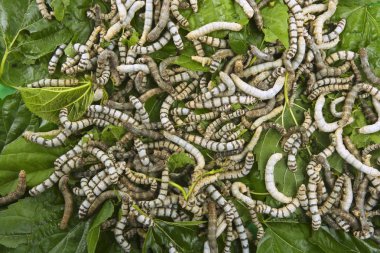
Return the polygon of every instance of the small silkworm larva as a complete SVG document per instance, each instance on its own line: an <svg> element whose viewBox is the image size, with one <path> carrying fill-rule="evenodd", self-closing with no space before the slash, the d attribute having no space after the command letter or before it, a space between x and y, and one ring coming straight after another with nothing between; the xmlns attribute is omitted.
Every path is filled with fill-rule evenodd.
<svg viewBox="0 0 380 253"><path fill-rule="evenodd" d="M323 94L319 96L315 104L314 113L314 118L319 130L323 132L334 132L337 128L338 130L339 126L338 122L328 123L326 121L323 115L323 114L322 110L325 103L325 95Z"/></svg>
<svg viewBox="0 0 380 253"><path fill-rule="evenodd" d="M359 51L360 61L361 59L361 65L363 69L363 71L370 82L374 84L380 84L380 77L375 76L375 75L371 69L369 63L368 59L368 55L366 49L362 48Z"/></svg>
<svg viewBox="0 0 380 253"><path fill-rule="evenodd" d="M308 185L307 186L308 192L307 192L309 204L309 210L311 214L312 218L312 228L313 230L317 230L320 228L321 224L321 216L319 213L318 206L317 191L316 193L317 187L317 183L309 179Z"/></svg>
<svg viewBox="0 0 380 253"><path fill-rule="evenodd" d="M283 218L290 217L297 209L300 205L300 200L299 202L298 198L293 198L291 202L280 208L275 208L268 205L262 204L261 204L256 207L256 211L259 213L268 214L272 216L272 217Z"/></svg>
<svg viewBox="0 0 380 253"><path fill-rule="evenodd" d="M345 100L345 97L343 96L341 97L339 97L333 100L330 105L330 110L331 114L335 117L340 118L342 117L342 112L338 112L336 108L338 104L339 104Z"/></svg>
<svg viewBox="0 0 380 253"><path fill-rule="evenodd" d="M304 28L304 17L301 6L298 4L296 0L284 0L284 2L288 7L289 8L291 13L294 15L296 23L298 35L301 36L302 36Z"/></svg>
<svg viewBox="0 0 380 253"><path fill-rule="evenodd" d="M292 198L287 196L280 192L278 190L274 182L274 168L277 162L281 160L282 158L282 154L280 153L275 153L269 158L265 168L265 185L267 190L272 197L278 201L282 202L283 203L290 203L292 200Z"/></svg>
<svg viewBox="0 0 380 253"><path fill-rule="evenodd" d="M151 72L146 64L140 64L126 65L124 64L122 65L117 66L117 70L120 72L125 73L132 73L141 71L145 73L145 74L149 74Z"/></svg>
<svg viewBox="0 0 380 253"><path fill-rule="evenodd" d="M210 23L205 25L197 29L192 31L185 36L190 40L195 40L199 37L203 36L207 34L218 30L222 30L239 31L243 28L243 26L237 23L231 22L212 22Z"/></svg>
<svg viewBox="0 0 380 253"><path fill-rule="evenodd" d="M124 238L123 232L128 222L126 216L122 216L118 221L114 229L115 238L118 243L120 246L124 251L125 252L130 252L131 248L131 244Z"/></svg>
<svg viewBox="0 0 380 253"><path fill-rule="evenodd" d="M25 194L26 188L26 172L23 170L21 170L18 175L18 180L17 185L15 190L2 197L0 197L0 206L6 205L19 199Z"/></svg>
<svg viewBox="0 0 380 253"><path fill-rule="evenodd" d="M191 59L194 61L198 62L202 64L202 66L210 65L212 62L212 58L208 57L204 57L197 55L195 56L191 56Z"/></svg>
<svg viewBox="0 0 380 253"><path fill-rule="evenodd" d="M180 4L179 0L172 0L170 4L170 9L173 15L173 16L178 22L181 26L187 27L189 25L189 21L180 13L178 9Z"/></svg>
<svg viewBox="0 0 380 253"><path fill-rule="evenodd" d="M193 44L198 56L203 57L205 56L205 53L202 46L201 42L198 40L193 40Z"/></svg>
<svg viewBox="0 0 380 253"><path fill-rule="evenodd" d="M69 177L66 175L59 180L59 189L63 195L65 204L63 216L62 218L59 226L61 230L63 230L67 228L68 224L69 221L73 211L73 197L68 186L68 183Z"/></svg>
<svg viewBox="0 0 380 253"><path fill-rule="evenodd" d="M330 85L319 87L312 92L308 97L309 100L314 100L322 94L326 94L331 93L337 91L345 91L350 89L350 84L334 84ZM344 113L343 114L344 116Z"/></svg>
<svg viewBox="0 0 380 253"><path fill-rule="evenodd" d="M237 140L224 143L220 142L216 142L202 137L190 134L183 134L184 138L188 140L189 141L208 149L216 152L220 152L232 150L239 149L243 147L245 141L242 139Z"/></svg>
<svg viewBox="0 0 380 253"><path fill-rule="evenodd" d="M155 27L151 30L147 36L147 40L151 42L156 40L159 36L163 30L166 26L169 20L170 10L170 0L163 0L161 7L160 16L158 21Z"/></svg>
<svg viewBox="0 0 380 253"><path fill-rule="evenodd" d="M296 55L298 46L298 37L296 21L293 15L290 15L288 20L289 26L289 47L286 54L286 59L292 59Z"/></svg>
<svg viewBox="0 0 380 253"><path fill-rule="evenodd" d="M241 104L252 104L256 102L256 98L252 96L236 95L232 95L234 96L221 97L211 98L213 99L202 101L190 101L185 104L186 107L191 108L213 108L222 106L228 104L240 103Z"/></svg>
<svg viewBox="0 0 380 253"><path fill-rule="evenodd" d="M228 44L228 41L225 39L218 38L207 36L202 36L197 39L202 43L204 43L210 46L220 48L227 48Z"/></svg>

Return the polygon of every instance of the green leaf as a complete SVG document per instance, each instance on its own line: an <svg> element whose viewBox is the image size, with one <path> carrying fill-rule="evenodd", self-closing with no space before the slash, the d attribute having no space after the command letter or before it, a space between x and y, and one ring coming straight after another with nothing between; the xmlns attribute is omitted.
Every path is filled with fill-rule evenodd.
<svg viewBox="0 0 380 253"><path fill-rule="evenodd" d="M288 30L288 9L286 5L281 1L276 1L273 7L268 5L261 10L261 13L263 17L264 22L264 26L263 30L264 34L264 40L267 42L275 42L277 39L281 41L283 45L287 48L289 47Z"/></svg>
<svg viewBox="0 0 380 253"><path fill-rule="evenodd" d="M14 88L0 84L0 99L4 99L7 96L16 92L16 90Z"/></svg>
<svg viewBox="0 0 380 253"><path fill-rule="evenodd" d="M54 11L54 16L58 21L62 21L65 13L65 10L70 3L70 0L53 0L51 3L51 5Z"/></svg>
<svg viewBox="0 0 380 253"><path fill-rule="evenodd" d="M16 139L20 135L28 128L33 131L36 130L39 125L39 120L31 114L22 102L20 94L16 93L17 94L11 95L0 101L0 109L1 107L0 116L0 122L3 122L0 125L0 154L4 146Z"/></svg>
<svg viewBox="0 0 380 253"><path fill-rule="evenodd" d="M51 253L58 252L82 253L86 252L86 245L83 239L87 233L89 226L89 221L86 222L80 221L76 217L72 217L68 231L61 231L58 227L62 214L63 201L58 191L49 190L43 194L32 198L30 197L19 200L18 202L8 206L6 210L0 211L0 244L10 248L8 252L16 253L17 252L28 252L32 249L33 253L43 253L47 252Z"/></svg>
<svg viewBox="0 0 380 253"><path fill-rule="evenodd" d="M195 162L192 157L191 157L187 154L185 152L181 152L179 153L175 153L170 156L168 160L167 165L170 171L175 171L180 168L182 168L189 164L195 165Z"/></svg>
<svg viewBox="0 0 380 253"><path fill-rule="evenodd" d="M101 224L105 221L110 217L111 217L114 211L114 207L111 201L110 200L105 202L100 210L97 214L90 227L89 231L87 235L87 243L88 253L93 253L95 252L99 237Z"/></svg>
<svg viewBox="0 0 380 253"><path fill-rule="evenodd" d="M311 236L311 229L310 224L306 224L283 222L266 222L267 227L264 238L259 242L257 249L257 253L273 252L282 253L280 252L295 253L299 253L303 252L314 253L321 252L320 248L310 243L306 242L307 238Z"/></svg>
<svg viewBox="0 0 380 253"><path fill-rule="evenodd" d="M107 143L111 144L116 142L116 141L120 140L122 136L126 133L126 129L124 127L109 125L102 130L101 135L101 140Z"/></svg>
<svg viewBox="0 0 380 253"><path fill-rule="evenodd" d="M42 118L54 122L59 122L58 116L60 109L67 107L69 110L69 117L73 120L80 118L92 102L93 98L93 92L91 88L91 82L87 82L82 85L74 87L59 87L37 88L18 88L26 105L30 111Z"/></svg>
<svg viewBox="0 0 380 253"><path fill-rule="evenodd" d="M145 102L144 106L148 113L151 121L154 122L160 121L160 117L159 114L161 106L165 98L165 95L163 94L158 94L160 95L156 95L150 98Z"/></svg>
<svg viewBox="0 0 380 253"><path fill-rule="evenodd" d="M248 49L249 45L257 45L257 46L261 45L263 41L262 42L263 38L262 33L259 32L256 27L252 27L249 23L239 32L230 32L229 35L229 39L228 41L231 48L235 53L240 54L246 54L246 53Z"/></svg>
<svg viewBox="0 0 380 253"><path fill-rule="evenodd" d="M67 150L67 148L46 148L34 143L28 142L23 138L21 137L6 146L0 155L0 194L3 195L9 192L16 187L19 170L25 170L27 175L27 185L30 187L37 185L47 178L53 172L53 163L56 158Z"/></svg>
<svg viewBox="0 0 380 253"><path fill-rule="evenodd" d="M187 18L189 22L189 26L183 29L194 30L206 24L213 22L220 21L235 22L239 23L243 25L247 24L249 21L247 17L240 6L232 1L228 0L208 0L202 2L199 6L199 10L196 14L191 10L184 11L183 14ZM219 31L218 34L222 34Z"/></svg>
<svg viewBox="0 0 380 253"><path fill-rule="evenodd" d="M156 219L155 220L155 226L151 227L148 232L145 240L143 248L143 252L149 252L148 249L152 249L155 252L167 252L168 247L169 243L173 244L179 252L201 252L203 248L203 238L199 236L199 228L196 224L186 225L179 225L183 222L174 223L176 222L168 222ZM173 226L173 224L177 224L178 226Z"/></svg>

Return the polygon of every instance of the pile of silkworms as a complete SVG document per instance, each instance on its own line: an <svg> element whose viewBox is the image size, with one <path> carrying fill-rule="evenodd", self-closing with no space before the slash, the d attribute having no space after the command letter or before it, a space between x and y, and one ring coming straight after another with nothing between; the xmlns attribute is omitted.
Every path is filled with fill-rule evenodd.
<svg viewBox="0 0 380 253"><path fill-rule="evenodd" d="M198 12L197 0L184 1L176 0L109 0L109 13L104 13L97 4L87 11L87 15L96 25L85 44L73 44L75 56L68 56L61 62L66 45L58 46L48 65L49 74L58 73L57 66L61 66L60 72L72 77L64 79L43 79L27 85L28 88L67 87L81 85L80 77L91 73L94 101L80 120L70 120L70 108L63 108L59 113L60 129L45 133L25 132L23 136L28 140L47 147L63 146L71 135L83 134L83 138L70 150L54 161L55 170L47 180L29 190L29 194L35 196L58 183L65 200L65 211L60 227L65 229L73 209L73 194L82 201L79 206L79 218L90 217L108 199L120 197L121 201L121 217L107 220L102 227L113 230L116 240L125 252L131 252L130 240L137 236L144 237L148 228L154 225L156 217L175 221L206 220L207 224L199 225L207 234L203 252L218 252L217 238L225 234L224 252L230 252L233 240L238 240L242 252L248 252L265 235L261 216L284 218L291 217L296 210L303 210L313 230L318 230L323 223L335 229L342 229L361 239L373 238L379 243L380 239L371 219L380 213L376 208L380 195L380 171L371 163L371 152L380 149L380 144L372 144L359 151L347 136L343 135L343 129L356 120L352 116L353 106L359 106L365 114L368 125L361 127L358 133L369 134L380 131L380 91L373 85L380 84L380 78L374 75L369 65L366 50L327 52L338 44L346 23L344 19L335 24L329 21L336 10L338 1L284 0L289 10L288 28L289 48L279 43L265 43L261 49L251 44L246 55L237 55L230 49L228 39L211 37L214 31L240 31L244 26L233 22L212 22L189 32L183 38L178 31L189 26L189 21L179 10L189 8ZM273 206L252 198L248 186L240 181L256 166L253 151L259 140L271 128L282 136L283 153L273 153L265 163L265 186L270 196L281 204ZM275 183L276 165L284 157L289 171L303 170L307 180L295 190L295 196L288 196L278 190ZM302 125L287 128L275 122L287 103L291 107L302 91L313 106L311 112L305 112ZM297 154L312 142L313 132L330 133L330 144L324 149L310 156L306 169L297 165ZM193 71L176 64L184 44L184 39L193 42L196 53L191 59L209 67L209 72ZM263 19L259 11L270 1L235 0L258 30L263 29ZM124 127L126 134L112 146L98 139L89 129L101 129L110 125ZM167 161L172 155L181 152L194 159L195 165L188 164L178 172L169 171ZM144 106L146 101L159 93L165 96L159 112L160 121L153 122ZM234 199L244 203L258 232L255 236L245 228ZM179 54L157 61L150 56L172 41ZM130 22L134 19L141 19L144 24L138 44L128 47L126 41L135 32ZM343 175L331 170L328 159L335 151L345 162ZM53 18L43 0L37 0L38 7L45 18ZM329 110L336 121L327 123L324 114ZM184 196L172 182L179 184L188 191L188 196ZM170 243L168 252L177 252L178 246ZM75 185L68 184L69 177L78 181ZM112 83L112 93L104 88ZM325 103L327 97L332 100L329 107ZM249 136L249 142L242 139L243 134ZM204 156L205 149L211 156Z"/></svg>

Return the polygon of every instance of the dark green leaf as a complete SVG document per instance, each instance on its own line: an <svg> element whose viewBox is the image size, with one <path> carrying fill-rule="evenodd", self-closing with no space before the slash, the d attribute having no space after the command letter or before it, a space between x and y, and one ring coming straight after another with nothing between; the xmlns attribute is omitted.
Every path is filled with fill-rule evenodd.
<svg viewBox="0 0 380 253"><path fill-rule="evenodd" d="M53 172L53 162L58 156L64 153L66 149L62 148L46 148L34 143L28 142L21 137L6 146L0 155L0 194L3 195L9 192L16 187L19 170L25 170L27 175L27 184L29 187L37 185L47 178Z"/></svg>
<svg viewBox="0 0 380 253"><path fill-rule="evenodd" d="M114 207L111 201L106 201L103 205L99 212L97 214L90 227L89 231L87 235L87 243L88 253L94 253L97 246L98 241L100 232L100 228L101 224L105 221L110 217L111 217L114 211Z"/></svg>
<svg viewBox="0 0 380 253"><path fill-rule="evenodd" d="M9 249L9 252L24 252L43 253L47 252L51 253L55 252L78 253L82 253L86 252L86 246L84 238L87 232L89 226L89 222L80 222L77 218L73 217L75 219L69 227L67 231L61 231L58 227L62 214L63 203L62 198L57 191L49 190L50 191L33 198L29 197L21 200L7 207L7 209L0 212L0 244L14 249Z"/></svg>
<svg viewBox="0 0 380 253"><path fill-rule="evenodd" d="M168 160L167 165L170 171L176 171L176 170L184 167L189 164L195 164L195 162L192 157L191 157L187 154L185 152L181 152L179 153L175 153L170 156Z"/></svg>
<svg viewBox="0 0 380 253"><path fill-rule="evenodd" d="M0 126L0 153L4 146L16 139L20 135L24 132L25 129L29 127L29 130L36 130L39 124L39 120L35 117L32 116L32 115L22 102L20 94L16 93L7 97L3 100L0 101L0 109L1 107L0 116L0 122L3 122Z"/></svg>
<svg viewBox="0 0 380 253"><path fill-rule="evenodd" d="M240 54L246 54L246 53L248 49L249 45L255 45L259 47L261 45L263 38L262 34L254 27L254 28L248 24L244 26L243 30L239 32L230 32L229 35L229 39L228 41L231 48L235 53Z"/></svg>
<svg viewBox="0 0 380 253"><path fill-rule="evenodd" d="M13 88L9 86L7 86L0 84L0 99L4 99L7 96L16 92L16 89Z"/></svg>

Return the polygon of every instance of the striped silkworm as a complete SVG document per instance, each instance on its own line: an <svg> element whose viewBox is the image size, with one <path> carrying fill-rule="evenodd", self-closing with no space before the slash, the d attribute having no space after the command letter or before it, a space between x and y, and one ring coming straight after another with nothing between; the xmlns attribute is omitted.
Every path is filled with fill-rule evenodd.
<svg viewBox="0 0 380 253"><path fill-rule="evenodd" d="M213 47L222 48L227 48L228 44L228 41L224 39L217 38L209 36L201 36L197 39L202 43L206 43L205 44Z"/></svg>
<svg viewBox="0 0 380 253"><path fill-rule="evenodd" d="M47 147L56 147L63 146L68 137L72 135L72 131L67 129L63 129L65 130L60 131L54 138L50 139L45 138L41 136L40 135L29 131L25 131L22 136L27 140L38 144Z"/></svg>
<svg viewBox="0 0 380 253"><path fill-rule="evenodd" d="M327 213L333 206L340 196L345 179L346 176L345 175L341 175L336 181L331 193L330 194L324 203L320 206L318 210L321 216Z"/></svg>
<svg viewBox="0 0 380 253"><path fill-rule="evenodd" d="M338 51L328 56L325 60L325 62L329 65L340 60L350 61L355 59L357 55L355 52L349 51Z"/></svg>
<svg viewBox="0 0 380 253"><path fill-rule="evenodd" d="M370 122L368 123L373 124L378 121L378 117L373 110L371 106L367 104L366 100L364 98L360 98L360 104L367 122Z"/></svg>
<svg viewBox="0 0 380 253"><path fill-rule="evenodd" d="M64 49L66 48L66 44L63 44L59 46L58 47L55 51L48 64L48 70L49 74L53 74L55 72L56 68L57 65L60 58L64 53Z"/></svg>
<svg viewBox="0 0 380 253"><path fill-rule="evenodd" d="M15 190L2 197L0 197L0 206L6 205L13 202L18 200L19 199L25 194L26 190L26 172L23 170L21 170L18 175L18 181Z"/></svg>
<svg viewBox="0 0 380 253"><path fill-rule="evenodd" d="M254 11L250 4L246 1L248 0L235 0L235 2L239 5L240 5L244 12L248 17L248 18L252 18L254 14Z"/></svg>
<svg viewBox="0 0 380 253"><path fill-rule="evenodd" d="M180 13L178 9L179 9L180 1L178 0L172 0L170 3L170 11L171 11L173 16L178 22L181 26L187 27L189 25L189 21Z"/></svg>
<svg viewBox="0 0 380 253"><path fill-rule="evenodd" d="M177 49L182 50L183 50L184 46L182 39L178 31L178 27L171 21L169 20L167 24L167 28L172 36L173 42L177 48Z"/></svg>
<svg viewBox="0 0 380 253"><path fill-rule="evenodd" d="M189 108L212 108L219 107L224 105L237 103L244 104L252 104L256 102L256 98L252 96L236 95L232 95L234 96L221 97L211 98L213 99L198 102L196 101L191 101L186 103L185 106Z"/></svg>
<svg viewBox="0 0 380 253"><path fill-rule="evenodd" d="M67 87L76 86L78 85L80 81L76 79L42 79L40 80L26 85L27 88L35 88L54 87Z"/></svg>
<svg viewBox="0 0 380 253"><path fill-rule="evenodd" d="M62 218L59 226L61 230L65 230L67 228L68 224L69 221L73 211L73 197L70 190L68 186L68 183L69 177L66 175L59 180L59 189L63 195L65 204L63 216Z"/></svg>
<svg viewBox="0 0 380 253"><path fill-rule="evenodd" d="M220 152L232 150L239 149L243 146L245 141L243 139L239 139L239 140L222 143L223 142L217 142L203 138L202 137L190 134L183 134L184 138L191 142L213 151Z"/></svg>
<svg viewBox="0 0 380 253"><path fill-rule="evenodd" d="M216 205L214 202L210 201L208 203L208 231L207 236L209 248L210 253L217 253L218 251L218 245L216 240L217 234L216 236L217 224L217 214Z"/></svg>
<svg viewBox="0 0 380 253"><path fill-rule="evenodd" d="M185 36L190 40L195 40L202 36L203 36L215 31L220 30L240 31L243 27L243 26L237 23L229 22L211 22L211 23L204 25L197 29L192 31Z"/></svg>
<svg viewBox="0 0 380 253"><path fill-rule="evenodd" d="M322 44L323 40L322 29L323 31L323 26L326 20L327 20L335 13L338 2L338 0L333 0L328 2L328 10L323 13L316 18L313 23L313 34L316 40L317 45L318 44Z"/></svg>

